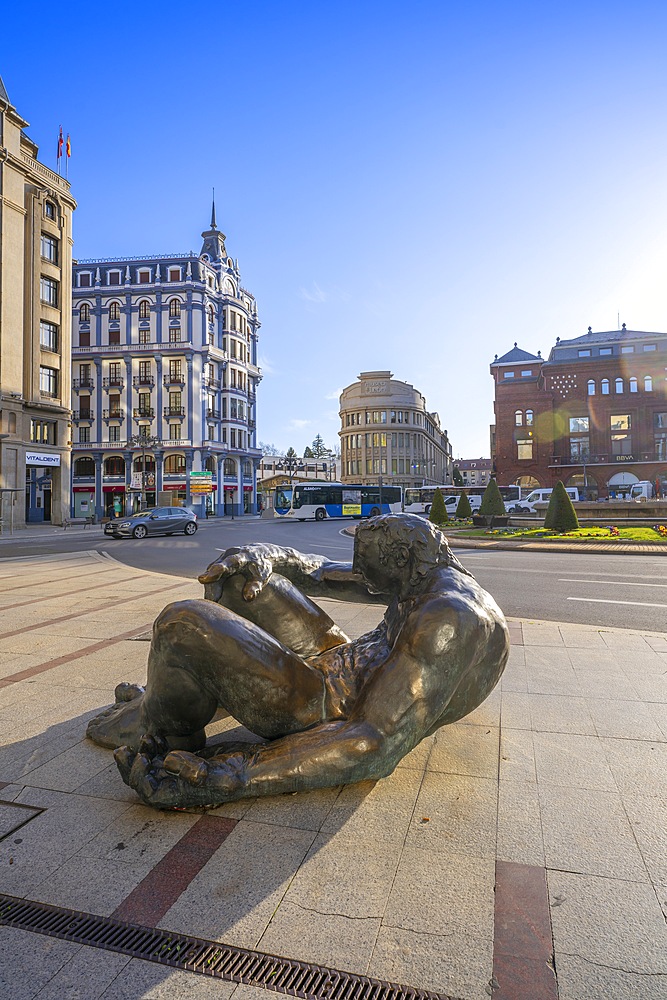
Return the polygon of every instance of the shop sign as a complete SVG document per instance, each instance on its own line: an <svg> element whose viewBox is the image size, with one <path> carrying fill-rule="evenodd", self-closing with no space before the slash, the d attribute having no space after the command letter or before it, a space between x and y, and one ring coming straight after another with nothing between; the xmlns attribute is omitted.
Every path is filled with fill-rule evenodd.
<svg viewBox="0 0 667 1000"><path fill-rule="evenodd" d="M61 464L61 458L60 454L48 453L26 452L26 465L59 467Z"/></svg>
<svg viewBox="0 0 667 1000"><path fill-rule="evenodd" d="M634 455L618 455L614 457L616 462L630 462L634 461Z"/></svg>

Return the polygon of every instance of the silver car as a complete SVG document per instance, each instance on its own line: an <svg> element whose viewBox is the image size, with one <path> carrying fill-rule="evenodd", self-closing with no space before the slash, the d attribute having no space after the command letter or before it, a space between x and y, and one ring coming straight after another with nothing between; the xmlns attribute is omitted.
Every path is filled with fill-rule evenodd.
<svg viewBox="0 0 667 1000"><path fill-rule="evenodd" d="M171 535L177 532L183 532L187 535L192 536L197 532L197 516L191 509L183 507L154 507L127 517L117 518L109 521L104 528L104 534L116 538L130 537L137 538L160 534Z"/></svg>

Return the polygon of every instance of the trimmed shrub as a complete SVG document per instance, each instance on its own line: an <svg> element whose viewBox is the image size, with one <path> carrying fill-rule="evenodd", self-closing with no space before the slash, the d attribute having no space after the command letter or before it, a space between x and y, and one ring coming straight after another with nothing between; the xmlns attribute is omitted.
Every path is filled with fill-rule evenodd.
<svg viewBox="0 0 667 1000"><path fill-rule="evenodd" d="M449 517L441 490L438 488L435 492L429 514L429 520L439 527L449 522Z"/></svg>
<svg viewBox="0 0 667 1000"><path fill-rule="evenodd" d="M462 477L460 471L457 466L454 466L453 471L453 485L460 487L464 486L464 482Z"/></svg>
<svg viewBox="0 0 667 1000"><path fill-rule="evenodd" d="M464 493L461 493L456 510L455 515L457 519L470 519L472 516L472 510L468 496Z"/></svg>
<svg viewBox="0 0 667 1000"><path fill-rule="evenodd" d="M545 518L544 527L559 533L563 533L580 528L578 518L570 498L563 484L559 479L551 495Z"/></svg>
<svg viewBox="0 0 667 1000"><path fill-rule="evenodd" d="M480 515L491 515L495 516L504 515L506 512L504 503L500 493L495 479L491 478L484 492L479 512Z"/></svg>

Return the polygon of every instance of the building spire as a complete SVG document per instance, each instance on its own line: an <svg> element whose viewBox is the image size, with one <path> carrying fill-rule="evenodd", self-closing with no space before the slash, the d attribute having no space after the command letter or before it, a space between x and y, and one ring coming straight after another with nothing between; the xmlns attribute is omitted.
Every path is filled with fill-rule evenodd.
<svg viewBox="0 0 667 1000"><path fill-rule="evenodd" d="M215 190L213 186L212 210L211 219L211 230L215 230L217 228L216 224L215 201Z"/></svg>

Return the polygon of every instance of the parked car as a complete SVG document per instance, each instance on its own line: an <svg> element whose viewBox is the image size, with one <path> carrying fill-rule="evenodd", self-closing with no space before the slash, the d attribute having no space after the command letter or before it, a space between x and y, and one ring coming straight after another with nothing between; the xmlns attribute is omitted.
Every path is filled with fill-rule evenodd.
<svg viewBox="0 0 667 1000"><path fill-rule="evenodd" d="M177 532L183 532L187 535L192 536L197 532L197 516L190 508L182 507L162 507L151 508L137 513L128 517L110 520L104 527L104 534L116 538L130 537L137 538L160 534L171 535Z"/></svg>
<svg viewBox="0 0 667 1000"><path fill-rule="evenodd" d="M552 488L543 488L532 491L524 500L516 502L508 508L508 513L536 513L537 509L536 504L541 503L548 503L553 491ZM566 487L566 492L573 502L578 502L580 499L579 490L575 487Z"/></svg>

